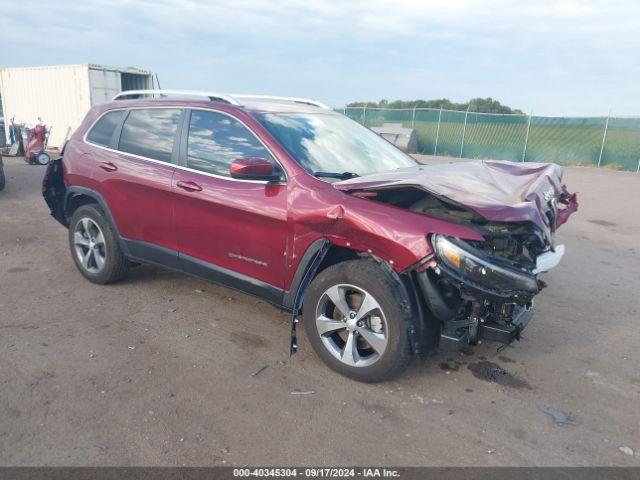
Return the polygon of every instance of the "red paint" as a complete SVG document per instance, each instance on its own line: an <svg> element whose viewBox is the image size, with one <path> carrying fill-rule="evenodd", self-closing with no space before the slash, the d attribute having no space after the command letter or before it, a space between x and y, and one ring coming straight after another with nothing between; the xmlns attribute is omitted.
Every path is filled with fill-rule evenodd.
<svg viewBox="0 0 640 480"><path fill-rule="evenodd" d="M287 186L266 186L260 183L240 182L230 178L218 178L195 172L176 169L173 180L173 185L183 182L194 182L202 187L202 191L191 192L178 188L174 189L174 215L173 226L178 236L178 250L185 254L249 276L283 289L285 273L285 258L288 227Z"/></svg>
<svg viewBox="0 0 640 480"><path fill-rule="evenodd" d="M427 238L432 232L472 240L482 240L481 236L469 227L390 206L346 193L304 171L294 160L253 117L251 110L222 103L188 100L133 100L103 104L91 110L66 147L64 158L65 183L92 188L102 195L110 209L121 236L156 244L246 275L289 291L296 269L307 248L317 239L326 238L333 244L372 254L387 262L400 273L432 252ZM228 113L243 122L270 150L285 172L286 180L279 184L241 181L227 177L218 177L93 146L82 141L85 133L99 115L108 109L147 106L213 109ZM270 175L274 167L268 160L250 157L236 160L229 169L233 176ZM104 169L105 164L116 168Z"/></svg>
<svg viewBox="0 0 640 480"><path fill-rule="evenodd" d="M347 191L352 191L361 196L374 193L376 189L401 188L413 187L423 189L435 194L471 208L488 220L502 222L530 222L536 225L552 244L555 228L565 222L571 214L577 210L577 199L575 194L570 194L562 184L563 169L559 165L547 163L492 161L473 161L436 165L419 165L342 181L333 185L336 189ZM550 212L554 212L555 222L549 221ZM555 199L555 207L551 204L551 199Z"/></svg>

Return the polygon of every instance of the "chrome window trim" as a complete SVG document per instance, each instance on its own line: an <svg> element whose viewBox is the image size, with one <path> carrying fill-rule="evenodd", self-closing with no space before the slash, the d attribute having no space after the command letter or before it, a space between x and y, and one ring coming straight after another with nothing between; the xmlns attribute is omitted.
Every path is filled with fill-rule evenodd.
<svg viewBox="0 0 640 480"><path fill-rule="evenodd" d="M212 108L199 107L193 108L185 106L175 106L159 105L157 106L146 106L124 107L107 110L100 115L91 125L86 131L82 138L85 144L111 152L133 157L134 158L162 165L168 165L182 170L200 174L215 178L231 181L258 184L286 185L288 180L287 172L272 151L244 122L235 116L225 112ZM245 127L263 146L271 156L274 162L279 166L285 177L284 181L276 182L271 182L263 180L255 180L239 179L228 176L224 176L198 170L168 162L163 161L118 150L107 147L88 141L87 137L98 121L109 112L120 111L137 110L140 109L169 109L192 110L198 110L209 111L225 115L237 121Z"/></svg>

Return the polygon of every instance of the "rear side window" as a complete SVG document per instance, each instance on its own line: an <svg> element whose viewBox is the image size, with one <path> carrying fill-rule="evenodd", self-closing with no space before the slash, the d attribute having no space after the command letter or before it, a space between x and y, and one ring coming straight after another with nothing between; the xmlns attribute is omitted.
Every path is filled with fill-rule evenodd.
<svg viewBox="0 0 640 480"><path fill-rule="evenodd" d="M238 121L226 115L210 111L192 110L189 129L187 156L187 167L204 172L222 176L230 176L229 171L230 164L236 159L243 157L259 157L270 159L270 154L253 133Z"/></svg>
<svg viewBox="0 0 640 480"><path fill-rule="evenodd" d="M109 147L111 143L111 139L115 130L121 121L126 112L123 110L118 110L109 112L102 116L89 132L87 136L87 141L102 146Z"/></svg>
<svg viewBox="0 0 640 480"><path fill-rule="evenodd" d="M171 159L174 141L181 114L181 109L135 109L130 112L123 125L118 148L120 151L170 163Z"/></svg>

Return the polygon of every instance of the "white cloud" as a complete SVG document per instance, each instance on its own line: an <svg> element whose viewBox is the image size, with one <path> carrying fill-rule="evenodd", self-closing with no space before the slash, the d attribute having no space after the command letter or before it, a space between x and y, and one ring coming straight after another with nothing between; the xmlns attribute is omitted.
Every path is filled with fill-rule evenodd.
<svg viewBox="0 0 640 480"><path fill-rule="evenodd" d="M87 0L83 2L65 0L40 4L37 9L25 3L12 3L0 9L0 41L4 45L2 61L10 66L89 62L138 66L158 71L164 87L211 88L316 96L336 105L354 99L450 97L457 100L491 95L517 107L550 113L598 113L612 106L640 113L640 91L634 79L640 75L640 67L636 61L640 48L640 5L636 1L408 0L301 1L289 0L266 2L259 0L209 1L191 0ZM38 49L36 39L46 39L46 48Z"/></svg>

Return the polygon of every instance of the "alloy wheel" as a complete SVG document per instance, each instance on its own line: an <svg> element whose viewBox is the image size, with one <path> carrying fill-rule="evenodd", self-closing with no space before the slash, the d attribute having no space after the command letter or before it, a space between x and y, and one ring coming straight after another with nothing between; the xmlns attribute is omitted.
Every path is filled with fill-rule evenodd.
<svg viewBox="0 0 640 480"><path fill-rule="evenodd" d="M90 218L84 216L76 225L74 232L74 246L77 257L80 263L85 270L93 274L99 273L104 268L106 257L106 252L104 235L96 222Z"/></svg>
<svg viewBox="0 0 640 480"><path fill-rule="evenodd" d="M364 367L374 364L383 354L387 347L388 341L387 323L381 306L373 296L361 288L347 284L338 284L327 289L321 296L316 309L316 327L324 345L333 356L348 366L357 367Z"/></svg>

